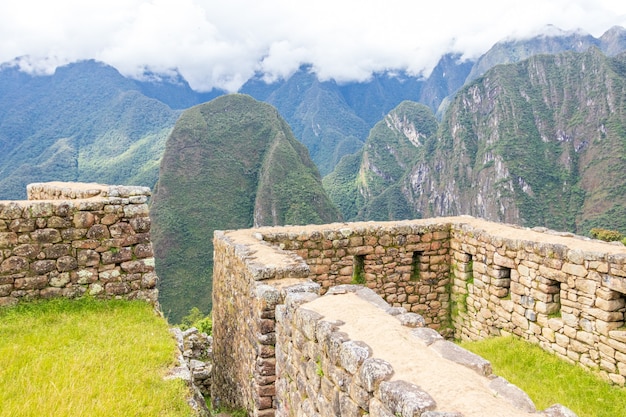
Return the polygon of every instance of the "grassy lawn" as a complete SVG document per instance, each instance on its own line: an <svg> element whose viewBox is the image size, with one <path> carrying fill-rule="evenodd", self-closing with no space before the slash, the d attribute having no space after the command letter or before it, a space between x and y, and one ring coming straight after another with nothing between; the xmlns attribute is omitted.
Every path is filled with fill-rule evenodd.
<svg viewBox="0 0 626 417"><path fill-rule="evenodd" d="M609 417L626 416L626 389L610 385L591 373L579 367L568 363L534 345L513 337L501 337L475 342L464 342L460 345L492 362L494 373L505 378L526 392L535 403L538 411L557 403L563 404L582 417Z"/></svg>
<svg viewBox="0 0 626 417"><path fill-rule="evenodd" d="M191 416L192 412L185 400L188 390L181 380L164 381L163 377L175 359L175 342L169 333L166 321L155 314L152 307L144 302L114 301L98 301L91 299L77 300L58 300L20 304L16 307L0 309L0 416L73 416L105 417L124 416Z"/></svg>

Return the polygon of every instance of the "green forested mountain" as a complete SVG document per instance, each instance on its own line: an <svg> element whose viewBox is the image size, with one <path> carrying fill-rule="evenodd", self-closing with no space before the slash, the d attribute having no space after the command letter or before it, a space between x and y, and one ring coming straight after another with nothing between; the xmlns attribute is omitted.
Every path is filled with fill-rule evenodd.
<svg viewBox="0 0 626 417"><path fill-rule="evenodd" d="M192 307L211 308L210 291L213 246L212 241L213 231L267 225L324 223L340 220L339 213L325 194L318 171L310 159L306 148L296 140L287 124L272 106L257 101L248 95L225 95L210 102L190 108L182 113L167 141L151 209L153 238L157 260L157 272L160 278L160 301L165 312L175 323Z"/></svg>
<svg viewBox="0 0 626 417"><path fill-rule="evenodd" d="M365 145L357 154L343 158L335 170L323 179L323 183L331 198L337 204L346 220L384 220L413 218L416 214L399 188L400 182L408 171L413 168L425 151L436 139L438 124L431 109L415 102L405 101L393 110L371 130Z"/></svg>
<svg viewBox="0 0 626 417"><path fill-rule="evenodd" d="M535 226L540 225L584 233L593 225L624 230L626 226L626 213L623 208L626 198L626 99L624 63L626 55L609 58L595 47L585 52L535 56L517 64L497 66L459 92L442 122L439 141L432 157L430 178L419 180L415 170L409 174L406 189L411 201L425 216L445 213L467 213L496 220ZM449 160L456 161L456 166L443 163ZM440 169L434 170L435 164L442 164Z"/></svg>
<svg viewBox="0 0 626 417"><path fill-rule="evenodd" d="M349 83L340 85L333 81L319 81L306 65L288 79L269 86L254 80L243 86L242 91L275 106L290 125L296 137L308 148L311 158L318 167L322 175L330 173L342 157L358 151L362 146L370 128L381 119L387 112L406 99L419 100L425 80L419 78L402 75L375 74L370 81L363 83ZM446 66L452 74L455 63ZM442 94L440 84L437 92ZM449 94L454 90L448 90L445 95Z"/></svg>
<svg viewBox="0 0 626 417"><path fill-rule="evenodd" d="M447 110L435 135L424 135L424 141L411 141L412 129L402 133L388 120L398 120L397 112L410 108L403 104L373 129L361 156L342 160L335 172L324 179L330 195L348 218L374 218L394 201L401 207L407 207L407 214L418 217L469 214L493 220L530 226L543 226L585 234L592 226L626 230L626 75L626 54L608 57L595 47L584 53L569 52L553 55L537 55L519 63L497 66L459 91ZM410 155L413 162L404 170L397 155ZM347 195L355 195L356 207L342 199L342 191ZM378 204L378 210L363 210L371 204ZM411 114L418 114L414 104ZM378 154L374 149L387 149Z"/></svg>
<svg viewBox="0 0 626 417"><path fill-rule="evenodd" d="M113 68L91 61L59 68L53 76L32 76L21 73L14 68L3 68L0 77L0 175L0 198L7 199L25 198L26 183L55 180L134 184L153 186L157 179L159 163L166 138L179 114L161 102L142 95L134 82L123 77Z"/></svg>

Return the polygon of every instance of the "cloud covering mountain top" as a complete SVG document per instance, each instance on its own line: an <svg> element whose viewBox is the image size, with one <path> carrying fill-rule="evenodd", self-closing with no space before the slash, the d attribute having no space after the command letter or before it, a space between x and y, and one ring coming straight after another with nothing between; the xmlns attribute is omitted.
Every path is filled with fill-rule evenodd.
<svg viewBox="0 0 626 417"><path fill-rule="evenodd" d="M262 74L267 81L288 77L303 64L309 64L321 79L334 79L339 82L367 80L373 72L404 71L415 75L428 74L443 53L457 52L468 58L477 57L502 38L522 38L539 34L550 24L567 31L582 30L598 36L614 25L626 26L626 3L622 1L594 0L533 0L517 1L478 0L471 2L460 0L442 0L427 3L404 0L320 0L312 1L266 0L120 0L94 1L72 0L24 0L0 3L0 62L13 61L28 72L51 73L57 66L84 59L97 59L115 67L126 76L140 78L147 72L168 76L181 74L195 90L206 91L216 87L234 92L254 74Z"/></svg>

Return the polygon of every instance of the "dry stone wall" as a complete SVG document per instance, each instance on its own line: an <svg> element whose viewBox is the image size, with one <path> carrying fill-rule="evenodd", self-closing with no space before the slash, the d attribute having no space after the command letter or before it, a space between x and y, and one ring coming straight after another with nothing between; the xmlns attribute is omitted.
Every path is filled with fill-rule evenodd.
<svg viewBox="0 0 626 417"><path fill-rule="evenodd" d="M622 385L626 377L626 330L624 326L626 283L626 251L624 247L540 229L532 230L487 222L464 216L458 217L396 222L339 224L216 232L215 237L213 304L215 364L212 389L213 400L220 404L247 409L251 415L274 416L285 387L275 370L285 365L277 351L277 320L290 294L306 292L324 294L336 285L355 283L371 288L393 308L422 315L425 325L448 337L476 339L498 335L515 334L571 361L600 372L610 381Z"/></svg>
<svg viewBox="0 0 626 417"><path fill-rule="evenodd" d="M450 224L444 222L423 224L406 222L397 224L367 223L332 227L319 227L288 232L269 230L263 231L263 240L276 245L281 249L293 252L302 258L310 268L309 279L320 284L322 295L332 286L355 283L362 284L380 294L391 306L402 307L408 311L421 314L430 327L443 330L449 323L449 312Z"/></svg>
<svg viewBox="0 0 626 417"><path fill-rule="evenodd" d="M323 298L311 292L292 292L286 296L284 305L277 306L276 383L276 416L329 416L358 417L365 415L390 417L395 416L449 417L494 416L524 417L530 413L539 416L576 416L569 409L557 404L542 412L536 410L534 403L524 392L504 379L493 374L490 362L445 339L433 329L423 327L424 322L417 313L406 313L403 308L393 308L370 289L355 285L332 286ZM354 306L353 302L346 300L348 293L375 307L360 305L371 321L377 324L377 330L366 335L360 334L363 340L354 338L351 331L358 333L363 327L357 314L344 314L345 322L328 311L328 305L345 303ZM385 350L377 339L393 337L404 346ZM406 368L429 368L424 373L426 379L407 374ZM429 383L435 376L446 382ZM397 357L399 351L406 356ZM378 310L376 315L372 315L372 310Z"/></svg>
<svg viewBox="0 0 626 417"><path fill-rule="evenodd" d="M97 297L134 299L143 299L157 303L157 277L154 271L154 262L152 246L150 240L150 221L147 203L151 191L145 187L134 187L71 183L38 183L27 186L28 201L0 201L0 306L13 305L22 300L57 297L76 297L87 294Z"/></svg>
<svg viewBox="0 0 626 417"><path fill-rule="evenodd" d="M624 321L626 309L626 252L623 247L582 240L573 236L569 238L574 245L567 245L567 239L556 242L539 242L531 240L534 234L519 232L515 238L503 238L466 225L452 225L451 240L453 318L456 337L466 340L476 340L495 335L514 334L536 344L568 361L599 372L608 380L620 385L626 383L626 330ZM545 235L550 231L539 229L540 234ZM560 234L553 234L553 240Z"/></svg>

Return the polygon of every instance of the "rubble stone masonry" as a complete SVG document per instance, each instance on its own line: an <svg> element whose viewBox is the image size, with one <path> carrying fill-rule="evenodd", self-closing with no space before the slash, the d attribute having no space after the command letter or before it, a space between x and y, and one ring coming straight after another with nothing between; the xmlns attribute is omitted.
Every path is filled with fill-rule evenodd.
<svg viewBox="0 0 626 417"><path fill-rule="evenodd" d="M304 315L287 302L297 294L322 295L339 285L354 284L369 288L381 297L396 314L418 313L423 319L423 324L447 338L474 340L493 336L513 334L534 343L566 360L600 373L607 380L619 385L626 383L626 329L623 324L626 308L626 248L620 244L610 244L541 228L530 229L488 222L470 217L463 216L396 222L372 222L217 231L214 238L213 314L214 350L213 400L219 404L245 408L253 416L272 416L285 410L285 401L289 398L291 409L303 415L330 415L308 405L308 412L292 401L306 398L307 381L281 380L296 363L283 363L286 343L306 350L306 339L289 340L287 334L313 336L312 329L302 328ZM351 401L358 405L386 403L377 382L377 391L360 385ZM301 375L328 374L328 369L317 370L314 358ZM284 387L299 387L300 393L285 398ZM342 390L337 387L321 386L322 390ZM358 364L351 374L362 372ZM334 354L321 348L325 356ZM373 396L366 401L366 391Z"/></svg>
<svg viewBox="0 0 626 417"><path fill-rule="evenodd" d="M0 306L13 305L22 300L57 297L72 298L87 294L96 297L111 298L142 299L157 303L157 277L154 271L154 257L149 233L151 225L147 203L150 190L145 187L71 183L37 183L27 186L28 201L0 201Z"/></svg>

